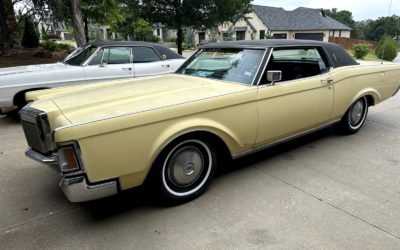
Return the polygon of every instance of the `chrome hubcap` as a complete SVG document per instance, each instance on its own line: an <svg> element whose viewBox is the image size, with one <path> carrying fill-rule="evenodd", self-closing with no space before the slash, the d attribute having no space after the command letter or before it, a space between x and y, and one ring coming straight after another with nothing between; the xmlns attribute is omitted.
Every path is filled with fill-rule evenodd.
<svg viewBox="0 0 400 250"><path fill-rule="evenodd" d="M350 120L351 124L357 124L362 118L364 109L364 105L362 101L363 100L358 100L352 107L350 114Z"/></svg>
<svg viewBox="0 0 400 250"><path fill-rule="evenodd" d="M202 154L200 150L193 146L187 146L180 149L173 155L169 164L167 168L168 174L168 178L171 183L178 187L185 187L190 185L194 183L200 176L203 170L204 166L204 159Z"/></svg>

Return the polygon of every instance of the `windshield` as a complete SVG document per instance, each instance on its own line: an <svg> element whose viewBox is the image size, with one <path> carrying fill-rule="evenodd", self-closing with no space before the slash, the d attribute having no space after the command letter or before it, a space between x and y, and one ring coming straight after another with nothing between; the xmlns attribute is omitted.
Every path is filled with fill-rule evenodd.
<svg viewBox="0 0 400 250"><path fill-rule="evenodd" d="M176 72L178 74L182 74L208 78L238 83L242 84L251 85L258 69L265 51L265 50L234 49L204 49L198 51L187 60Z"/></svg>
<svg viewBox="0 0 400 250"><path fill-rule="evenodd" d="M86 61L97 49L97 47L96 46L88 45L84 45L75 50L75 51L65 58L63 62L69 65L74 66L82 66Z"/></svg>

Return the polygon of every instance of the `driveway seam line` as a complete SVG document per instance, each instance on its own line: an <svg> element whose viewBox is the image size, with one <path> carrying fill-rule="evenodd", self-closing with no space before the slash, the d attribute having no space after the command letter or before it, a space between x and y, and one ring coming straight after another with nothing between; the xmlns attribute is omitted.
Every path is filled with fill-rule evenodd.
<svg viewBox="0 0 400 250"><path fill-rule="evenodd" d="M367 119L367 121L376 123L385 125L395 127L397 128L398 126L385 123L378 122L370 120Z"/></svg>
<svg viewBox="0 0 400 250"><path fill-rule="evenodd" d="M286 184L308 195L321 201L330 206L347 214L363 222L380 230L400 240L400 237L393 234L387 231L364 220L340 208L325 201L293 185L271 174L257 167L253 167L264 173Z"/></svg>
<svg viewBox="0 0 400 250"><path fill-rule="evenodd" d="M44 216L34 219L33 220L18 224L19 225L12 226L8 228L1 229L0 232L1 233L3 233L5 231L20 227L21 226L36 222L49 217L60 214L66 212L68 212L79 208L83 208L80 206L78 207L72 208L65 210L64 210L57 212Z"/></svg>

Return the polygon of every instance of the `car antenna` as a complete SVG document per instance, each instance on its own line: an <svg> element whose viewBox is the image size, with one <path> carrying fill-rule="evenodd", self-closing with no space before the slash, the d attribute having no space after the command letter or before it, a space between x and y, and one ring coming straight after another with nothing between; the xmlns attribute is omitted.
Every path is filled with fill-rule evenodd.
<svg viewBox="0 0 400 250"><path fill-rule="evenodd" d="M386 33L387 35L387 28L386 30L384 39L385 39L382 55L382 59L381 64L383 64L383 60L384 54L386 43L387 38ZM390 14L391 10L392 0L390 1L389 16L388 16L390 19Z"/></svg>

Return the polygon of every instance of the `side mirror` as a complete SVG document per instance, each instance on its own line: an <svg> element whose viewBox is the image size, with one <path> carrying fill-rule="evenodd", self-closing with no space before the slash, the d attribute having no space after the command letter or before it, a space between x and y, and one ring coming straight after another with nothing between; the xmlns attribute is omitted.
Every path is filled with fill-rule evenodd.
<svg viewBox="0 0 400 250"><path fill-rule="evenodd" d="M102 61L99 67L105 67L107 65L107 61Z"/></svg>
<svg viewBox="0 0 400 250"><path fill-rule="evenodd" d="M281 81L282 77L282 71L278 71L277 70L273 71L267 71L267 81L271 82L271 85L275 85L276 80L277 81Z"/></svg>

